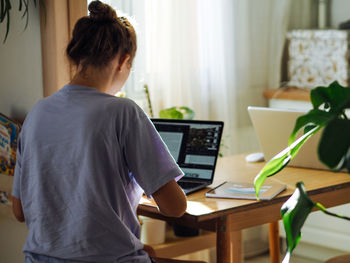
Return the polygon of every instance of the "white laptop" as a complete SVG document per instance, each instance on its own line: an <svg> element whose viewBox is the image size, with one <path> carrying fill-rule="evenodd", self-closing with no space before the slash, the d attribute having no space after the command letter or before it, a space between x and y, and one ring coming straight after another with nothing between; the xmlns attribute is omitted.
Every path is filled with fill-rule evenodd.
<svg viewBox="0 0 350 263"><path fill-rule="evenodd" d="M268 161L277 154L288 146L288 139L294 127L296 119L307 112L302 110L281 109L262 107L253 107L248 107L248 111L263 152L265 157L265 160ZM319 169L329 169L318 160L317 149L318 143L322 130L310 138L301 148L299 152L292 161L288 164L289 166ZM302 135L302 131L298 136Z"/></svg>

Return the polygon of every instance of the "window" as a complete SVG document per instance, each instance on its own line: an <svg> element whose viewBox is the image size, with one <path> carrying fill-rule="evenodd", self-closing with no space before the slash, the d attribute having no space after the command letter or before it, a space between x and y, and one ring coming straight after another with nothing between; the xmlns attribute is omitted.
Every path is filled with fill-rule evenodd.
<svg viewBox="0 0 350 263"><path fill-rule="evenodd" d="M146 83L145 68L145 38L144 34L145 30L144 28L145 22L144 24L145 1L123 0L103 0L103 2L109 5L114 8L117 12L117 16L126 15L127 17L131 17L130 21L135 28L137 36L137 53L133 63L133 67L130 75L123 89L126 93L128 97L132 98L134 100L146 111L148 107L146 97L144 90L144 84ZM94 0L87 0L88 4L93 1Z"/></svg>

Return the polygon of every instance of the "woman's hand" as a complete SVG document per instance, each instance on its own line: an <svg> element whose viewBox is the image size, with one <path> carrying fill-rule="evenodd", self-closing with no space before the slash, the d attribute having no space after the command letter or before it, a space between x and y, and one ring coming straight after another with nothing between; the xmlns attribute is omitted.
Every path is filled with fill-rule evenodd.
<svg viewBox="0 0 350 263"><path fill-rule="evenodd" d="M181 217L185 213L187 206L187 200L185 195L181 188L178 185L174 179L166 184L154 193L152 195L161 213L166 216L173 217Z"/></svg>
<svg viewBox="0 0 350 263"><path fill-rule="evenodd" d="M12 200L13 206L12 205L13 213L14 215L19 222L25 222L25 220L22 207L21 200L16 198L12 196Z"/></svg>

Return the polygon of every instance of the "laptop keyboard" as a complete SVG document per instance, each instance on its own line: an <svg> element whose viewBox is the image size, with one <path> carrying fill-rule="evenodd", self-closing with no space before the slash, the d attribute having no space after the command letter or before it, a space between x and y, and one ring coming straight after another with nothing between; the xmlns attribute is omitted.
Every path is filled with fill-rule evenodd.
<svg viewBox="0 0 350 263"><path fill-rule="evenodd" d="M180 188L186 189L190 189L196 187L200 185L202 185L202 183L188 182L179 181L178 184L182 187Z"/></svg>

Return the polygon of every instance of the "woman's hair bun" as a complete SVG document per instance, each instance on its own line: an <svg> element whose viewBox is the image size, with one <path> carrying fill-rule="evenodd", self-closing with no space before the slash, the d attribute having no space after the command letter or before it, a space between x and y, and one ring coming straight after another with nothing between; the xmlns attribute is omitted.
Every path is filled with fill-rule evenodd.
<svg viewBox="0 0 350 263"><path fill-rule="evenodd" d="M88 9L90 13L90 17L91 19L96 21L115 22L117 19L117 15L114 9L110 7L110 6L99 1L94 1L89 4Z"/></svg>

